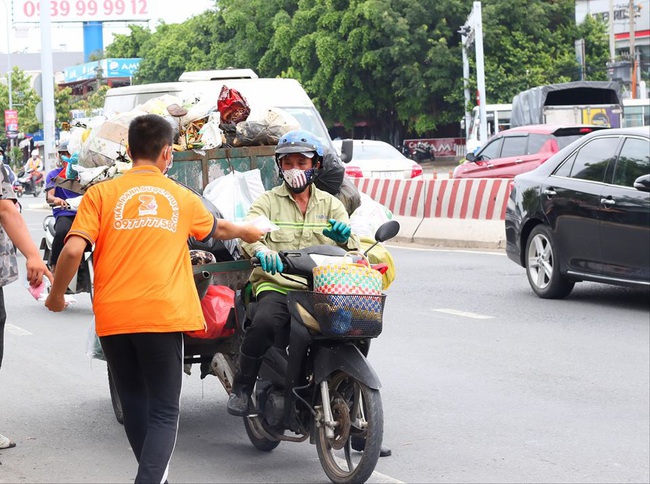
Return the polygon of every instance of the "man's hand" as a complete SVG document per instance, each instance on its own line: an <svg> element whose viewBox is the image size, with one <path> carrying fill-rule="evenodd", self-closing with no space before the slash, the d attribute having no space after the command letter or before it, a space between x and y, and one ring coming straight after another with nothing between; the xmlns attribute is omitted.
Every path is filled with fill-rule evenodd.
<svg viewBox="0 0 650 484"><path fill-rule="evenodd" d="M63 294L58 296L54 295L50 292L47 297L46 302L45 300L45 305L50 311L55 312L61 312L66 306L65 298Z"/></svg>
<svg viewBox="0 0 650 484"><path fill-rule="evenodd" d="M268 272L274 275L278 272L279 273L283 272L284 269L283 264L278 253L269 249L264 249L256 252L255 256L259 259L262 269L266 272Z"/></svg>
<svg viewBox="0 0 650 484"><path fill-rule="evenodd" d="M242 232L240 236L241 239L248 243L252 243L257 242L264 239L265 233L266 232L251 224L246 224L241 226Z"/></svg>
<svg viewBox="0 0 650 484"><path fill-rule="evenodd" d="M26 262L27 279L31 287L38 287L43 281L43 275L49 279L51 286L53 283L53 277L39 253L39 257L29 257Z"/></svg>
<svg viewBox="0 0 650 484"><path fill-rule="evenodd" d="M338 243L342 244L346 242L350 236L351 232L351 228L343 222L337 221L334 219L329 219L329 223L332 228L327 228L323 230L323 234Z"/></svg>

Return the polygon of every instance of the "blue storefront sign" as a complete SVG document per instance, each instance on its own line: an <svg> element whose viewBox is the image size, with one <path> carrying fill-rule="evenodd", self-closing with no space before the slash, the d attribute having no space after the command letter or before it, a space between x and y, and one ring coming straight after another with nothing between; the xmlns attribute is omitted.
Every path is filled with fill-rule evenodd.
<svg viewBox="0 0 650 484"><path fill-rule="evenodd" d="M90 62L75 66L69 67L64 69L64 83L70 83L88 79L95 79L99 77L106 79L115 78L124 78L133 77L141 62L141 58L110 58Z"/></svg>

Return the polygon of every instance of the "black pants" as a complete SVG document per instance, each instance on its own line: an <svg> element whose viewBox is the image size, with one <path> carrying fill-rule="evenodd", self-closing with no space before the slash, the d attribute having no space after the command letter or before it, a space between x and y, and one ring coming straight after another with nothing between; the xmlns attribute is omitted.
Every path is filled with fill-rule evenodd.
<svg viewBox="0 0 650 484"><path fill-rule="evenodd" d="M290 315L287 305L287 299L286 295L273 291L264 291L257 296L258 301L255 310L251 324L247 329L241 347L241 351L247 356L255 358L262 357L265 353L274 343L283 347L288 344Z"/></svg>
<svg viewBox="0 0 650 484"><path fill-rule="evenodd" d="M0 369L2 365L4 346L4 331L6 319L6 314L4 298L3 288L4 287L0 286Z"/></svg>
<svg viewBox="0 0 650 484"><path fill-rule="evenodd" d="M182 384L183 364L183 333L139 333L100 337L100 341L118 394L122 404L125 432L139 465L135 483L161 483L166 481L170 462L176 441L180 408L180 396Z"/></svg>
<svg viewBox="0 0 650 484"><path fill-rule="evenodd" d="M56 265L59 256L63 248L65 238L69 231L74 220L75 216L60 216L56 218L55 227L55 233L52 244L52 249L50 257L50 265Z"/></svg>

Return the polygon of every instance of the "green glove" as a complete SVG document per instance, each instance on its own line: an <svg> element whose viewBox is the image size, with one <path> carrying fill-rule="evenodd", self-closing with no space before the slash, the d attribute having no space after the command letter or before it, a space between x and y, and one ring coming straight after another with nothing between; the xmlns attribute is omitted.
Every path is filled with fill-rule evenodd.
<svg viewBox="0 0 650 484"><path fill-rule="evenodd" d="M342 244L346 242L349 238L351 233L351 229L348 225L343 222L333 219L329 219L329 227L323 230L323 234L338 243Z"/></svg>
<svg viewBox="0 0 650 484"><path fill-rule="evenodd" d="M259 260L261 267L265 272L268 272L275 276L276 273L280 273L284 270L283 264L278 253L269 249L265 249L257 251L255 255Z"/></svg>

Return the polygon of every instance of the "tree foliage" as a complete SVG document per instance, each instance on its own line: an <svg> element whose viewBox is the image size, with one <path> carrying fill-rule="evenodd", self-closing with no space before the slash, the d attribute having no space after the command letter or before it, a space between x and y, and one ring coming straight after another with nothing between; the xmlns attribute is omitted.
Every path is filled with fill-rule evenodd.
<svg viewBox="0 0 650 484"><path fill-rule="evenodd" d="M461 118L464 107L460 26L464 24L472 8L472 0L215 0L215 8L180 24L163 24L154 32L133 25L129 36L119 36L107 49L107 55L115 57L143 57L136 80L141 83L177 80L184 70L236 68L251 67L264 77L293 77L300 81L321 111L328 125L339 123L349 128L361 122L370 126L370 134L396 143L408 135L430 135ZM510 102L519 91L538 85L579 79L580 71L574 53L574 41L583 37L586 42L587 79L606 79L604 66L608 56L607 39L604 24L591 18L576 27L574 17L574 0L490 0L483 3L486 94L489 102ZM471 88L475 89L474 50L467 52L472 68Z"/></svg>

